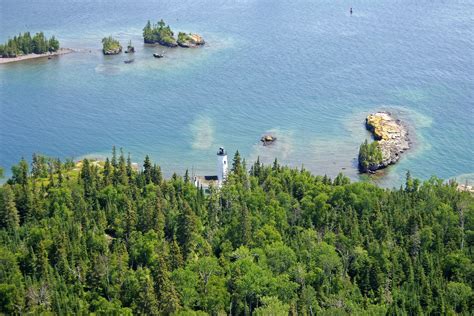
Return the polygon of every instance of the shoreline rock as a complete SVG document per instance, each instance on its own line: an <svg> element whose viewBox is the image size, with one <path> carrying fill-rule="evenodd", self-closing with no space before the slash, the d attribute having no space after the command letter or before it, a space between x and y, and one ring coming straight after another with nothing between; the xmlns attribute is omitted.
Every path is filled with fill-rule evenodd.
<svg viewBox="0 0 474 316"><path fill-rule="evenodd" d="M361 168L361 165L359 161L359 167L362 172L375 172L376 170L385 168L390 165L395 164L400 158L403 153L410 148L410 143L408 129L404 126L400 120L396 119L388 112L377 112L367 116L365 124L367 129L371 132L378 144L382 154L382 160L378 163L372 163L366 168Z"/></svg>

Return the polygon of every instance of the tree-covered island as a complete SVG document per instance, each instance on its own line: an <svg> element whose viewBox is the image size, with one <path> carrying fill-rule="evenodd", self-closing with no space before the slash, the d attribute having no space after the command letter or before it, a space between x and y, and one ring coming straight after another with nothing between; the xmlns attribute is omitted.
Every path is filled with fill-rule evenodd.
<svg viewBox="0 0 474 316"><path fill-rule="evenodd" d="M115 39L111 36L102 39L103 50L102 48L102 50L104 55L113 55L121 53L122 49L122 47L119 41Z"/></svg>
<svg viewBox="0 0 474 316"><path fill-rule="evenodd" d="M171 47L177 47L177 42L175 38L174 39L174 34L169 25L167 25L162 19L156 24L152 25L149 20L143 30L143 34L144 42L148 44L153 44L157 43L164 46Z"/></svg>
<svg viewBox="0 0 474 316"><path fill-rule="evenodd" d="M140 171L134 169L131 160L113 150L111 158L101 162L85 159L74 164L35 155L31 166L23 159L12 168L12 176L0 189L0 314L118 315L456 315L469 315L474 308L474 198L471 193L458 191L455 183L446 183L434 177L422 183L407 174L405 186L395 189L384 189L365 182L352 183L340 173L335 179L313 175L306 170L281 166L276 160L272 166L264 166L258 160L248 168L237 152L234 157L231 170L221 190L211 188L208 194L195 187L189 173L165 179L159 166L146 157Z"/></svg>
<svg viewBox="0 0 474 316"><path fill-rule="evenodd" d="M200 46L205 44L204 39L200 35L191 33L187 34L188 33L178 32L178 39L174 38L174 33L168 25L161 19L157 24L152 25L149 20L143 30L143 34L144 42L148 44L158 44L169 47L174 47L179 46L188 48L189 47L195 47Z"/></svg>
<svg viewBox="0 0 474 316"><path fill-rule="evenodd" d="M50 38L45 37L43 32L36 33L33 37L29 32L25 32L11 38L5 43L0 45L0 53L1 57L6 58L13 58L26 55L33 54L40 54L57 52L60 48L60 44L58 40L53 36Z"/></svg>

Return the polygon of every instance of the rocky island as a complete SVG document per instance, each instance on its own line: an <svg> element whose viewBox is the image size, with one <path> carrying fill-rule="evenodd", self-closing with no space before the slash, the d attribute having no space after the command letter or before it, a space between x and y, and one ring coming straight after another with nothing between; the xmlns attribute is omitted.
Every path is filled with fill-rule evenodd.
<svg viewBox="0 0 474 316"><path fill-rule="evenodd" d="M119 41L115 39L111 36L102 39L103 49L103 54L106 55L114 55L118 54L122 52L122 47L119 42Z"/></svg>
<svg viewBox="0 0 474 316"><path fill-rule="evenodd" d="M201 35L190 33L188 34L181 32L178 35L178 37L177 44L181 47L188 48L192 48L200 46L205 44L205 42Z"/></svg>
<svg viewBox="0 0 474 316"><path fill-rule="evenodd" d="M144 43L149 44L159 44L163 46L170 47L176 47L178 46L187 48L192 47L196 47L204 45L205 43L204 39L200 35L191 33L188 34L183 32L178 32L178 39L174 38L174 33L168 25L161 19L157 24L152 25L149 20L143 30Z"/></svg>
<svg viewBox="0 0 474 316"><path fill-rule="evenodd" d="M395 163L400 159L400 155L406 150L410 148L410 142L408 136L408 130L399 120L394 118L389 112L377 112L369 115L366 119L366 128L372 132L375 141L369 144L367 140L360 146L359 155L359 168L361 172L366 172L371 173Z"/></svg>
<svg viewBox="0 0 474 316"><path fill-rule="evenodd" d="M262 142L263 146L269 145L275 142L278 139L274 136L269 134L265 134L267 135L262 136L260 140Z"/></svg>

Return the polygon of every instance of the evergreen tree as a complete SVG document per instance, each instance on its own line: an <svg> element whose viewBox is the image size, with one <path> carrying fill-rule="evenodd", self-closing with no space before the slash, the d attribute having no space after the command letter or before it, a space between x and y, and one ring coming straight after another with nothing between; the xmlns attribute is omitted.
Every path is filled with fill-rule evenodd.
<svg viewBox="0 0 474 316"><path fill-rule="evenodd" d="M166 261L162 256L158 256L154 270L155 287L158 298L160 308L161 312L165 315L169 315L173 314L180 309L179 298L173 283L170 278L170 275Z"/></svg>
<svg viewBox="0 0 474 316"><path fill-rule="evenodd" d="M104 166L102 173L103 177L103 185L106 186L112 184L112 179L113 171L112 166L110 162L108 156L105 161Z"/></svg>
<svg viewBox="0 0 474 316"><path fill-rule="evenodd" d="M2 192L1 209L1 226L7 229L16 230L19 226L20 221L18 211L16 207L14 194L10 186L7 184L3 186Z"/></svg>
<svg viewBox="0 0 474 316"><path fill-rule="evenodd" d="M196 215L188 204L184 203L182 207L181 212L178 217L177 230L177 234L178 240L183 250L183 254L186 259L189 259L196 245L195 235L197 228L197 222Z"/></svg>
<svg viewBox="0 0 474 316"><path fill-rule="evenodd" d="M242 166L241 157L239 151L237 150L233 158L232 168L231 170L234 174L239 175L242 173Z"/></svg>
<svg viewBox="0 0 474 316"><path fill-rule="evenodd" d="M146 155L143 166L143 170L145 177L146 184L148 184L152 182L152 173L153 175L152 165L150 159L148 155Z"/></svg>

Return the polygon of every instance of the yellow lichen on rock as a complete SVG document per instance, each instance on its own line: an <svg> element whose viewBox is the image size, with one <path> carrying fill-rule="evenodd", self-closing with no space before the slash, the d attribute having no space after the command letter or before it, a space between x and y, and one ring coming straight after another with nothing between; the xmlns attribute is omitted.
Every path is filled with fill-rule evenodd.
<svg viewBox="0 0 474 316"><path fill-rule="evenodd" d="M389 140L400 136L400 126L389 114L381 112L369 115L366 120L367 124L372 130L376 139Z"/></svg>
<svg viewBox="0 0 474 316"><path fill-rule="evenodd" d="M203 38L200 35L196 34L192 34L189 36L192 42L192 43L196 44L200 44L204 42Z"/></svg>

